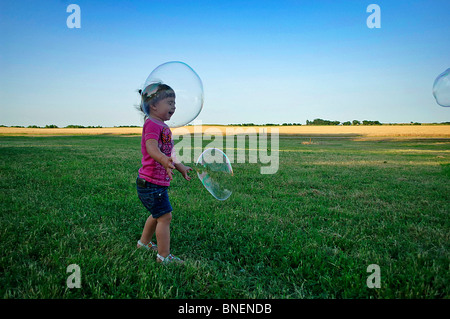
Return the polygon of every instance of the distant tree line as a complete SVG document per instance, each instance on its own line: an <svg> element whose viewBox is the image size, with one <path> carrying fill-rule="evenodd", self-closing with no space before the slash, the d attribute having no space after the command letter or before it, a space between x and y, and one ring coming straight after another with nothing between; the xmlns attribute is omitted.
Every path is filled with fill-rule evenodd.
<svg viewBox="0 0 450 319"><path fill-rule="evenodd" d="M343 125L347 126L354 125L421 125L423 124L418 122L402 123L382 123L378 121L374 121L366 120L361 121L357 120L341 122L339 121L333 121L320 119L316 119L312 121L307 120L305 125ZM246 123L241 123L237 124L226 124L229 126L300 126L304 124L298 123L288 123L278 124L268 123L264 124ZM450 125L450 122L442 122L438 123L422 123L428 125ZM215 124L210 124L213 125Z"/></svg>
<svg viewBox="0 0 450 319"><path fill-rule="evenodd" d="M241 123L239 124L227 124L230 126L295 126L293 125L298 126L303 125L300 123L287 123L279 124L269 123L263 124L245 123Z"/></svg>
<svg viewBox="0 0 450 319"><path fill-rule="evenodd" d="M69 126L65 126L65 128L102 128L102 126L91 126L73 125L67 125ZM41 127L42 126L32 125L27 126L27 128L60 128L56 125L52 124L48 125ZM9 127L25 128L25 126L9 126ZM0 127L8 127L8 126L2 125L0 125Z"/></svg>
<svg viewBox="0 0 450 319"><path fill-rule="evenodd" d="M318 118L312 121L308 120L306 121L306 125L330 125L328 126L337 125L381 125L383 124L378 121L374 121L364 120L362 122L358 120L348 121L345 122L326 120ZM230 124L230 126L300 126L303 124L299 123L289 123L277 124L269 123L263 124L247 123L243 123L241 124ZM416 123L419 124L420 126L420 123ZM412 121L411 124L413 124Z"/></svg>
<svg viewBox="0 0 450 319"><path fill-rule="evenodd" d="M324 120L324 119L317 118L312 121L307 120L305 125L343 125L347 126L352 125L381 125L383 124L378 121L363 120L362 122L358 120L348 121L343 122L337 121Z"/></svg>
<svg viewBox="0 0 450 319"><path fill-rule="evenodd" d="M355 125L421 125L423 124L418 122L402 123L381 123L378 121L373 121L365 120L361 121L357 120L341 122L337 121L326 120L318 118L311 121L307 120L305 125L342 125L346 126ZM268 123L264 124L246 123L241 123L237 124L226 124L229 126L300 126L304 124L298 123L286 123L280 124ZM103 128L100 125L96 126L70 125L66 125L65 128ZM52 124L50 125L46 125L43 127L35 125L30 125L26 128L60 128L56 125ZM423 123L429 125L450 125L450 122L442 122L438 123ZM0 127L8 127L25 128L25 126L14 125L10 126L4 125L0 125ZM126 125L124 126L113 126L116 127L142 127L137 125Z"/></svg>

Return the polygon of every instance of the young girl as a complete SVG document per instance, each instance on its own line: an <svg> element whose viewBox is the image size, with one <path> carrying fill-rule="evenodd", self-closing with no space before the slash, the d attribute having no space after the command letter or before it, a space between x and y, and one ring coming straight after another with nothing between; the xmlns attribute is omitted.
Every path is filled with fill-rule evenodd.
<svg viewBox="0 0 450 319"><path fill-rule="evenodd" d="M170 225L172 217L172 209L168 195L168 188L173 175L173 169L177 169L187 181L191 180L187 173L193 169L180 163L176 163L172 156L173 142L170 128L164 122L170 119L175 111L175 92L167 85L156 83L148 86L142 91L138 91L141 95L141 111L149 115L146 119L143 128L141 143L142 159L142 166L139 170L139 174L136 182L138 197L151 214L146 221L141 237L137 244L138 248L143 247L149 250L157 251L157 261L164 263L176 262L183 263L181 259L170 254ZM155 232L158 246L151 241Z"/></svg>

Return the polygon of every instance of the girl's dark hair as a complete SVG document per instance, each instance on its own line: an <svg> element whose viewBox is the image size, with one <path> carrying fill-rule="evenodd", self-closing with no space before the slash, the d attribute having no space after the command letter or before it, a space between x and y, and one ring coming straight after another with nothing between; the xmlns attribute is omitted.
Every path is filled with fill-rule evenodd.
<svg viewBox="0 0 450 319"><path fill-rule="evenodd" d="M144 114L144 118L147 119L150 112L150 105L154 105L159 101L169 97L175 97L175 93L173 89L169 86L165 84L159 83L151 83L144 88L144 90L140 89L139 88L138 92L141 97L141 101L139 106L139 110Z"/></svg>

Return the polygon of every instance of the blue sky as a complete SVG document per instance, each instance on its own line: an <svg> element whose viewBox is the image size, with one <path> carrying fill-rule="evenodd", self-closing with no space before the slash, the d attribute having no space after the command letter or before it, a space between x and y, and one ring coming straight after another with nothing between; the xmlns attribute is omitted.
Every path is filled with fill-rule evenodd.
<svg viewBox="0 0 450 319"><path fill-rule="evenodd" d="M450 108L439 107L432 95L433 80L450 66L450 2L446 0L420 1L312 1L152 1L8 1L0 0L0 125L99 125L103 126L142 125L142 118L133 106L139 101L136 91L155 67L168 61L183 61L193 68L203 81L205 101L203 109L198 118L205 124L305 122L317 118L333 120L376 120L387 123L432 122L450 121ZM68 29L66 7L73 2L81 7L81 29ZM368 29L366 21L370 14L365 10L370 3L379 4L381 15L381 29Z"/></svg>

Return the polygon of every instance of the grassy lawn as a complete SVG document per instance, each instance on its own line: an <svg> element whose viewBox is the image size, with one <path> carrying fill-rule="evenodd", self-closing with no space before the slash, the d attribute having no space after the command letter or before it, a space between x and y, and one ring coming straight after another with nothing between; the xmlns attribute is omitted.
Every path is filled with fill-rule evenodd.
<svg viewBox="0 0 450 319"><path fill-rule="evenodd" d="M211 196L196 177L187 183L177 172L169 192L173 210L171 252L187 261L183 266L171 265L164 267L156 263L155 254L135 248L148 214L136 196L135 181L141 158L140 137L105 136L15 137L1 136L0 141L0 247L0 297L5 298L450 298L449 272L450 144L449 140L364 140L314 138L311 144L301 144L309 139L298 137L280 137L280 167L276 175L260 175L260 164L239 163L233 165L235 176L232 196L227 201L218 201ZM81 289L67 289L67 267L75 263L81 268ZM380 265L381 288L368 289L366 282L369 275L366 268L372 264Z"/></svg>

